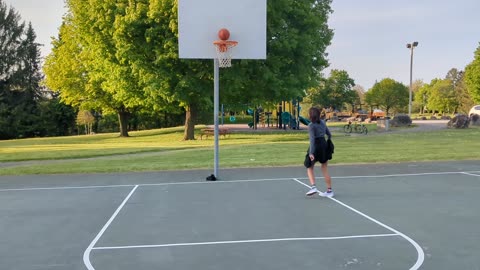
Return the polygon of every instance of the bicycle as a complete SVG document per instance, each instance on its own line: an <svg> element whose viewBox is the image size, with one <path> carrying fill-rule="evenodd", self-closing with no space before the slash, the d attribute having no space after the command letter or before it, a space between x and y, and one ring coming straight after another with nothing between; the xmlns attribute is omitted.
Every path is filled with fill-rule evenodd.
<svg viewBox="0 0 480 270"><path fill-rule="evenodd" d="M349 121L343 128L344 132L347 133L352 133L353 130L356 133L368 135L368 130L366 126L362 123L354 122L352 125L352 121Z"/></svg>

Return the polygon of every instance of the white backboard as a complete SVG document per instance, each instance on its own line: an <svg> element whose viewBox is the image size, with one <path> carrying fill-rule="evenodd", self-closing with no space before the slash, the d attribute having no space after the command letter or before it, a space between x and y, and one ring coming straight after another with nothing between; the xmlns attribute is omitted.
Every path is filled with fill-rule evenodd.
<svg viewBox="0 0 480 270"><path fill-rule="evenodd" d="M179 58L208 59L213 59L217 57L213 41L218 40L218 31L222 28L227 28L230 32L230 40L238 41L238 45L232 50L232 59L266 59L266 0L178 0L179 54Z"/></svg>

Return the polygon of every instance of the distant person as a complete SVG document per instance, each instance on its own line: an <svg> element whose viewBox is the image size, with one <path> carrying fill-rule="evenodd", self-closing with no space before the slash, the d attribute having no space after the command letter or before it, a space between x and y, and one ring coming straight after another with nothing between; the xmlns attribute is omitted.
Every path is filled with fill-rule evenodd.
<svg viewBox="0 0 480 270"><path fill-rule="evenodd" d="M309 118L311 122L308 126L309 136L309 148L306 155L304 164L307 169L308 177L312 188L306 193L307 196L311 196L318 193L321 197L333 197L334 193L332 189L331 178L329 174L327 164L328 164L328 160L332 158L333 148L333 144L331 141L331 134L327 126L325 121L320 118L320 109L313 107L309 109ZM314 166L317 161L321 164L321 168L325 181L327 190L324 192L320 192L317 188L315 183ZM328 143L325 138L325 134L328 138Z"/></svg>

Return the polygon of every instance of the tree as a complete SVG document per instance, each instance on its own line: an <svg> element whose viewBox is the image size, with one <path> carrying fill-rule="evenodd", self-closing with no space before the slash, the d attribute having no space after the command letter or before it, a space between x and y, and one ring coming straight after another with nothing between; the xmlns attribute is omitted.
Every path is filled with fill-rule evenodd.
<svg viewBox="0 0 480 270"><path fill-rule="evenodd" d="M379 82L375 83L373 87L366 93L365 100L372 108L377 106L385 110L386 114L388 115L390 110L396 108L398 109L403 108L408 105L409 99L409 91L407 87L401 83L389 78L385 78Z"/></svg>
<svg viewBox="0 0 480 270"><path fill-rule="evenodd" d="M29 137L38 135L39 123L38 103L41 96L40 94L41 88L39 84L41 78L40 67L40 60L39 44L35 42L36 36L30 23L25 31L25 26L20 17L13 8L7 9L3 1L0 1L0 126L1 124L0 138L4 138Z"/></svg>
<svg viewBox="0 0 480 270"><path fill-rule="evenodd" d="M8 9L5 3L1 0L0 1L0 139L8 139L17 137L17 133L15 124L16 120L13 114L16 104L14 104L16 97L11 89L15 89L12 82L16 73L19 68L17 60L24 30L24 23L19 22L21 19L17 12L12 8Z"/></svg>
<svg viewBox="0 0 480 270"><path fill-rule="evenodd" d="M352 89L353 90L357 93L358 99L356 100L356 104L360 106L358 107L363 110L362 105L366 104L365 103L365 96L366 92L363 86L359 85L355 85Z"/></svg>
<svg viewBox="0 0 480 270"><path fill-rule="evenodd" d="M36 35L30 22L25 33L25 38L20 45L18 49L19 55L18 53L17 61L19 68L12 78L12 82L19 97L17 102L15 117L19 119L17 128L17 132L23 137L30 137L41 134L38 133L41 128L40 123L38 102L43 98L41 93L42 87L39 85L43 77L40 71L40 44L35 43Z"/></svg>
<svg viewBox="0 0 480 270"><path fill-rule="evenodd" d="M85 134L92 134L92 128L93 124L95 121L95 119L91 112L87 110L83 110L78 112L76 120L77 125L83 125L85 128Z"/></svg>
<svg viewBox="0 0 480 270"><path fill-rule="evenodd" d="M49 88L60 91L62 100L68 104L85 109L93 109L107 113L114 112L118 115L120 130L120 136L128 137L128 117L135 111L151 100L151 96L145 96L140 80L133 74L134 65L122 58L121 53L122 46L117 42L116 33L123 30L122 25L115 22L127 13L128 3L117 3L118 1L104 1L94 0L90 1L68 0L69 13L64 17L64 22L61 27L59 38L53 42L54 47L51 54L47 57L44 70L47 76L46 83ZM132 5L138 4L130 1Z"/></svg>
<svg viewBox="0 0 480 270"><path fill-rule="evenodd" d="M420 90L424 84L425 83L421 80L414 80L412 84L412 111L417 110L421 112L423 106L421 96L418 100L417 97L420 96L416 94L420 91Z"/></svg>
<svg viewBox="0 0 480 270"><path fill-rule="evenodd" d="M428 109L427 104L430 93L431 88L431 84L423 84L415 93L414 98L415 102L419 108L420 110L420 114L424 114Z"/></svg>
<svg viewBox="0 0 480 270"><path fill-rule="evenodd" d="M313 104L317 104L325 108L329 108L342 109L344 104L348 104L352 105L352 110L354 107L354 105L358 99L358 95L356 91L352 89L355 84L353 79L351 79L346 71L342 70L332 70L329 77L321 82L318 87L309 90L309 98Z"/></svg>
<svg viewBox="0 0 480 270"><path fill-rule="evenodd" d="M435 82L432 86L430 91L430 95L428 100L428 104L427 104L430 109L444 113L446 112L453 113L455 109L458 105L458 102L455 95L454 87L452 81L448 79L440 80Z"/></svg>
<svg viewBox="0 0 480 270"><path fill-rule="evenodd" d="M75 124L75 119L76 113L74 108L60 101L57 93L52 93L52 96L50 98L42 100L39 104L40 114L40 132L42 135L55 136L65 136L74 134Z"/></svg>
<svg viewBox="0 0 480 270"><path fill-rule="evenodd" d="M458 106L453 112L455 113L459 111L467 114L470 109L474 104L474 102L471 97L466 87L465 82L465 73L456 69L457 68L453 68L446 74L446 79L449 79L452 83L454 93Z"/></svg>
<svg viewBox="0 0 480 270"><path fill-rule="evenodd" d="M25 24L19 20L21 19L18 13L12 8L8 9L5 3L1 0L0 1L0 81L2 81L5 85L11 77L18 69L17 57L19 53L18 49L21 45Z"/></svg>
<svg viewBox="0 0 480 270"><path fill-rule="evenodd" d="M480 47L479 45L474 53L474 59L471 63L466 66L465 71L465 82L468 92L472 98L475 103L480 103Z"/></svg>

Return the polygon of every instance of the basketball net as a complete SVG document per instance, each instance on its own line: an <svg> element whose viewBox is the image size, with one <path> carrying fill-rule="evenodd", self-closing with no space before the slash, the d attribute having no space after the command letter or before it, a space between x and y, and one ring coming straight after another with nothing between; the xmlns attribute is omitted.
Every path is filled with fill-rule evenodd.
<svg viewBox="0 0 480 270"><path fill-rule="evenodd" d="M238 43L237 41L223 40L217 40L212 43L216 46L215 47L220 68L231 67L232 51L231 49L237 45Z"/></svg>

